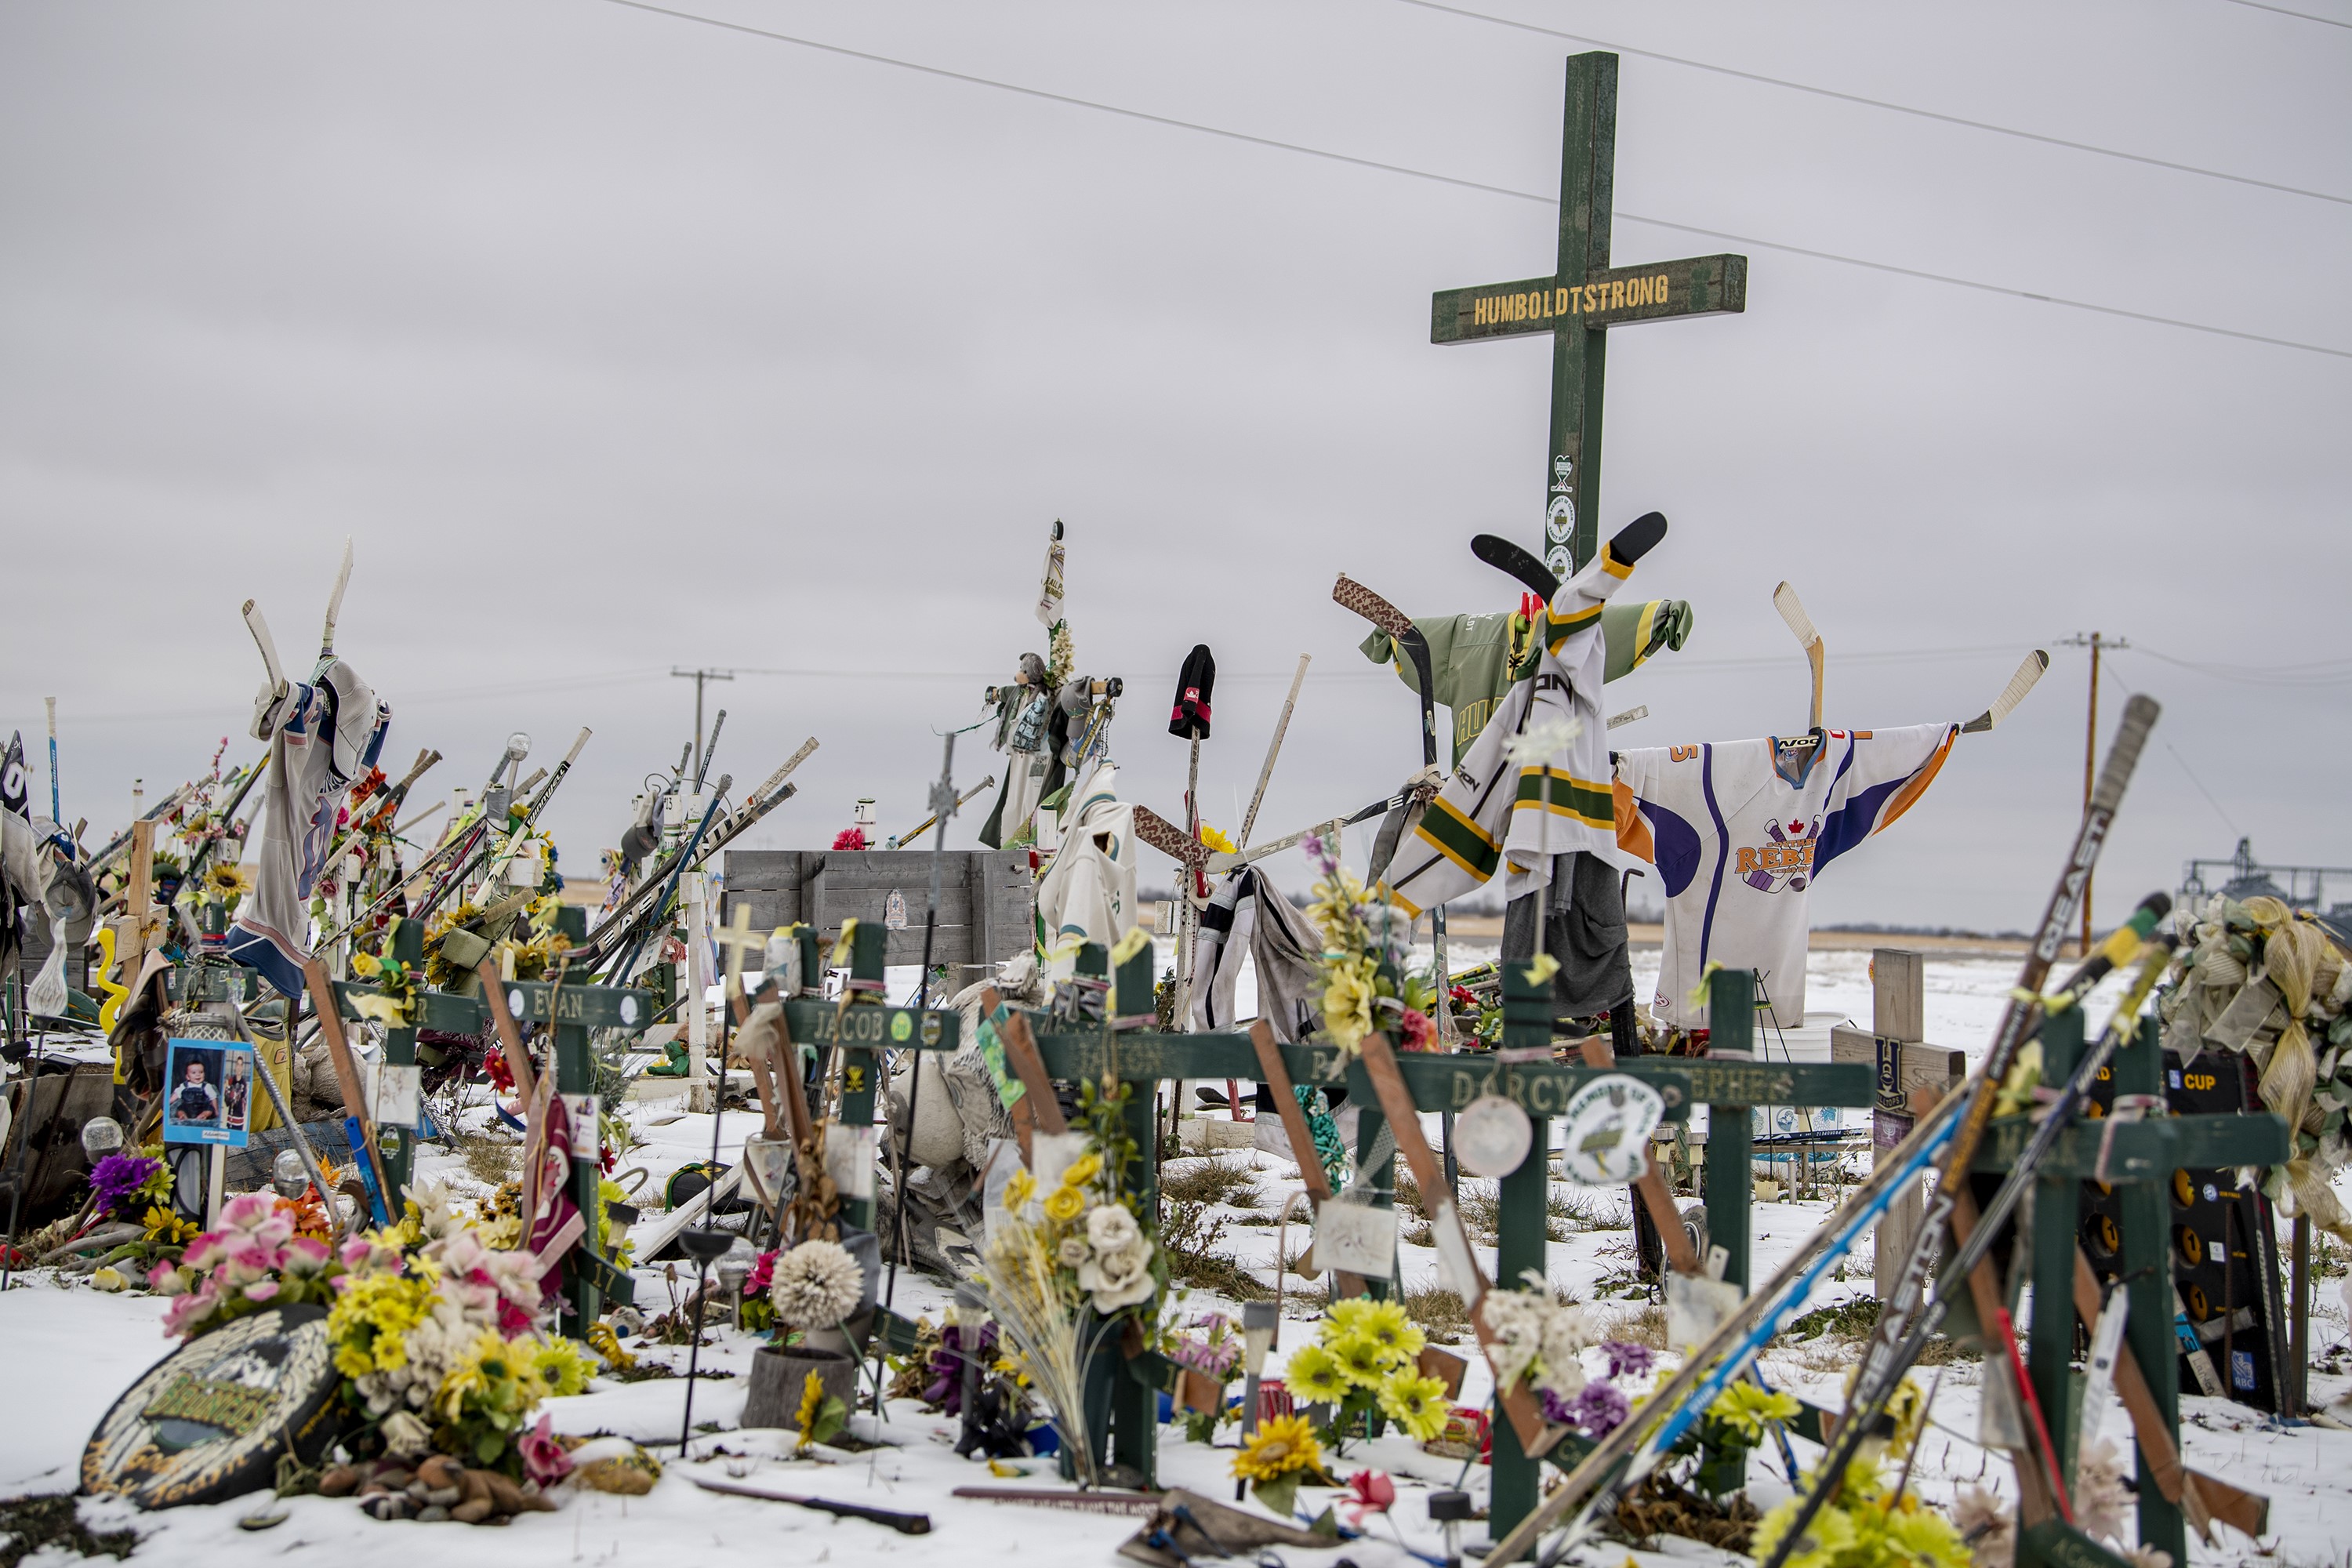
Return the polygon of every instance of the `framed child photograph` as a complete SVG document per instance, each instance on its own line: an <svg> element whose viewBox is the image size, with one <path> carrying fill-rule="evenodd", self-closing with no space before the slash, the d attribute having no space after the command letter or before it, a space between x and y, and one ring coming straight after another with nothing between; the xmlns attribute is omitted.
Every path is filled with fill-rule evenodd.
<svg viewBox="0 0 2352 1568"><path fill-rule="evenodd" d="M163 1135L165 1143L215 1144L236 1148L247 1146L257 1061L253 1046L247 1042L174 1038L168 1041L167 1086L164 1103Z"/></svg>

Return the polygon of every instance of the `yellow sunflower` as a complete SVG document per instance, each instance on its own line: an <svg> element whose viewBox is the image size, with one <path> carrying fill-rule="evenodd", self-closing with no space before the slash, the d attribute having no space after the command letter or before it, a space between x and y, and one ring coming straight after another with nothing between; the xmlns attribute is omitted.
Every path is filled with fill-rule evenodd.
<svg viewBox="0 0 2352 1568"><path fill-rule="evenodd" d="M1320 1345L1309 1345L1299 1350L1290 1357L1285 1375L1286 1385L1294 1396L1308 1403L1335 1404L1346 1396L1350 1380L1336 1356Z"/></svg>
<svg viewBox="0 0 2352 1568"><path fill-rule="evenodd" d="M1257 1482L1271 1482L1286 1476L1321 1469L1320 1444L1304 1416L1291 1415L1265 1419L1233 1460L1232 1472L1235 1477Z"/></svg>
<svg viewBox="0 0 2352 1568"><path fill-rule="evenodd" d="M1393 1357L1408 1360L1417 1357L1423 1347L1425 1338L1422 1331L1412 1323L1402 1303L1394 1300L1372 1301L1349 1327L1352 1331L1365 1335L1376 1341Z"/></svg>
<svg viewBox="0 0 2352 1568"><path fill-rule="evenodd" d="M1442 1433L1449 1416L1444 1384L1440 1379L1417 1375L1401 1369L1380 1385L1378 1393L1381 1410L1416 1441L1428 1441Z"/></svg>
<svg viewBox="0 0 2352 1568"><path fill-rule="evenodd" d="M1355 1332L1340 1336L1328 1347L1348 1379L1358 1385L1371 1387L1381 1382L1396 1364L1396 1358L1376 1339L1366 1333Z"/></svg>

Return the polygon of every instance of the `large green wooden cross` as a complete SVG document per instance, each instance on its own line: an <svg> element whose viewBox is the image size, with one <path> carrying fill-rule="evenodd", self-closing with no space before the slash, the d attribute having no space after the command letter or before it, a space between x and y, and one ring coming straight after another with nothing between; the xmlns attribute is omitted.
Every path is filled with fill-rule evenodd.
<svg viewBox="0 0 2352 1568"><path fill-rule="evenodd" d="M1432 342L1445 344L1538 333L1553 336L1553 367L1544 549L1547 565L1563 580L1596 553L1606 329L1628 323L1745 310L1747 258L1721 255L1624 267L1610 265L1618 56L1598 51L1568 58L1557 268L1551 276L1438 292L1433 301Z"/></svg>

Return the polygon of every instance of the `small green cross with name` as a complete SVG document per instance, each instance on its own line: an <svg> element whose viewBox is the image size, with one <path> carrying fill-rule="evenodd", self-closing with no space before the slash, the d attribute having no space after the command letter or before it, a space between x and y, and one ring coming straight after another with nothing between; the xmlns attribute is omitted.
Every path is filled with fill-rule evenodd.
<svg viewBox="0 0 2352 1568"><path fill-rule="evenodd" d="M1543 553L1549 568L1563 580L1593 558L1598 547L1598 509L1606 331L1625 323L1744 311L1748 258L1727 254L1620 268L1610 265L1618 56L1597 51L1568 58L1557 268L1553 276L1437 292L1433 300L1432 342L1439 345L1545 332L1553 338L1553 374Z"/></svg>

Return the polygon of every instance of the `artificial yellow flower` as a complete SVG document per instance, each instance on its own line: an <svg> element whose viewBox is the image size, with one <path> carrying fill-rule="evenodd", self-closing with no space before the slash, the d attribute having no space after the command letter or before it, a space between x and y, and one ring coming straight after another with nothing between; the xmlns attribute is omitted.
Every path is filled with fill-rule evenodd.
<svg viewBox="0 0 2352 1568"><path fill-rule="evenodd" d="M1373 967L1369 960L1343 958L1333 963L1328 971L1320 1004L1327 1031L1341 1050L1353 1054L1359 1050L1362 1040L1373 1028L1372 1003L1374 993L1369 973Z"/></svg>
<svg viewBox="0 0 2352 1568"><path fill-rule="evenodd" d="M144 1239L170 1246L184 1245L194 1239L201 1232L197 1226L178 1216L175 1212L163 1205L149 1205L143 1217Z"/></svg>
<svg viewBox="0 0 2352 1568"><path fill-rule="evenodd" d="M336 1344L335 1365L345 1376L356 1378L374 1372L396 1370L407 1364L405 1333L425 1319L431 1286L424 1279L384 1272L352 1277L329 1310L329 1337Z"/></svg>
<svg viewBox="0 0 2352 1568"><path fill-rule="evenodd" d="M1757 1384L1746 1380L1731 1383L1706 1412L1708 1417L1741 1432L1751 1445L1763 1441L1767 1423L1782 1424L1796 1418L1801 1407L1792 1395L1778 1392L1769 1393Z"/></svg>
<svg viewBox="0 0 2352 1568"><path fill-rule="evenodd" d="M1062 1175L1061 1185L1071 1188L1083 1188L1097 1179L1103 1168L1103 1162L1099 1153L1088 1153L1069 1166Z"/></svg>
<svg viewBox="0 0 2352 1568"><path fill-rule="evenodd" d="M584 1392L596 1369L593 1363L583 1352L576 1342L567 1338L539 1339L532 1356L532 1370L551 1395L569 1396Z"/></svg>
<svg viewBox="0 0 2352 1568"><path fill-rule="evenodd" d="M1341 1335L1328 1347L1350 1382L1370 1388L1381 1383L1395 1366L1396 1360L1379 1341L1363 1332Z"/></svg>
<svg viewBox="0 0 2352 1568"><path fill-rule="evenodd" d="M1443 1432L1449 1415L1444 1382L1438 1378L1421 1376L1401 1368L1379 1386L1378 1396L1381 1410L1416 1441L1428 1441Z"/></svg>
<svg viewBox="0 0 2352 1568"><path fill-rule="evenodd" d="M1232 1463L1232 1475L1256 1482L1275 1481L1284 1477L1321 1468L1320 1445L1306 1417L1292 1415L1262 1420Z"/></svg>
<svg viewBox="0 0 2352 1568"><path fill-rule="evenodd" d="M1381 1304L1370 1296L1341 1298L1326 1308L1325 1319L1338 1333L1354 1332L1363 1328L1372 1309Z"/></svg>
<svg viewBox="0 0 2352 1568"><path fill-rule="evenodd" d="M1199 826L1199 840L1213 852L1232 853L1237 852L1234 840L1223 831L1203 821Z"/></svg>
<svg viewBox="0 0 2352 1568"><path fill-rule="evenodd" d="M1017 1170L1007 1181L1003 1190L1003 1207L1009 1212L1016 1214L1034 1198L1036 1190L1034 1179L1026 1170Z"/></svg>
<svg viewBox="0 0 2352 1568"><path fill-rule="evenodd" d="M1842 1553L1855 1545L1858 1534L1853 1520L1836 1505L1822 1508L1788 1561L1788 1568L1831 1568ZM1794 1519L1801 1499L1792 1498L1773 1508L1757 1525L1750 1547L1759 1561L1767 1560Z"/></svg>
<svg viewBox="0 0 2352 1568"><path fill-rule="evenodd" d="M798 1439L795 1445L795 1452L806 1448L814 1441L813 1435L822 1412L825 1397L824 1384L819 1372L812 1371L806 1374L797 1415Z"/></svg>
<svg viewBox="0 0 2352 1568"><path fill-rule="evenodd" d="M206 870L205 883L209 890L218 895L241 895L251 890L251 882L241 868L234 865L215 864Z"/></svg>
<svg viewBox="0 0 2352 1568"><path fill-rule="evenodd" d="M353 952L349 964L353 973L363 979L374 980L381 974L382 962L374 955L364 952Z"/></svg>
<svg viewBox="0 0 2352 1568"><path fill-rule="evenodd" d="M1320 1345L1307 1345L1291 1355L1285 1374L1285 1383L1293 1396L1311 1404L1336 1404L1347 1394L1350 1380L1336 1356Z"/></svg>
<svg viewBox="0 0 2352 1568"><path fill-rule="evenodd" d="M1058 1188L1044 1201L1044 1210L1048 1218L1060 1223L1066 1223L1076 1220L1085 1212L1086 1205L1084 1194L1074 1187L1065 1185Z"/></svg>
<svg viewBox="0 0 2352 1568"><path fill-rule="evenodd" d="M1412 1323L1402 1303L1394 1300L1369 1301L1369 1306L1349 1327L1351 1331L1368 1336L1379 1342L1391 1357L1400 1360L1417 1358L1426 1341L1423 1331Z"/></svg>

